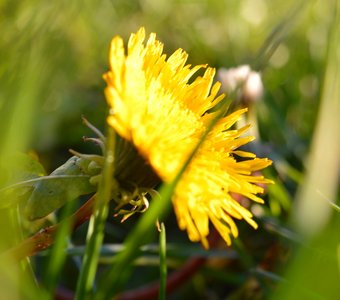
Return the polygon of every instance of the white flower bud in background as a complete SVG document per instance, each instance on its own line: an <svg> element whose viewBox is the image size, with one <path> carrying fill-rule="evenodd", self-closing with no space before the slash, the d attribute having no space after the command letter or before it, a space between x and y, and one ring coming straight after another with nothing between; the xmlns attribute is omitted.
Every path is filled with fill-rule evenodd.
<svg viewBox="0 0 340 300"><path fill-rule="evenodd" d="M234 92L236 88L240 90L235 92L237 92L237 96L247 103L251 102L255 102L259 100L263 95L263 86L261 77L259 73L251 70L250 65L243 65L236 68L229 68L231 69L222 68L218 70L217 75L218 80L221 82L222 86L221 88L223 92L230 93Z"/></svg>
<svg viewBox="0 0 340 300"><path fill-rule="evenodd" d="M249 74L247 79L244 84L243 89L243 96L249 100L252 101L256 101L263 97L263 86L261 77L259 73L252 70Z"/></svg>

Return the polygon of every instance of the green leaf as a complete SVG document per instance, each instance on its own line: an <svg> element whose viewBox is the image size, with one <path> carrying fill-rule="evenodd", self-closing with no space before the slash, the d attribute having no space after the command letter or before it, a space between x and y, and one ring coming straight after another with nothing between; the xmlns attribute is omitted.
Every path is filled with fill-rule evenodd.
<svg viewBox="0 0 340 300"><path fill-rule="evenodd" d="M26 194L31 191L36 181L32 180L41 177L45 175L46 173L42 165L35 159L30 155L23 153L16 152L18 153L13 154L6 158L6 163L4 159L1 161L0 166L1 173L3 186L0 190L0 209L6 208L11 205L17 204L18 202L27 198ZM13 168L9 169L8 166L13 166Z"/></svg>

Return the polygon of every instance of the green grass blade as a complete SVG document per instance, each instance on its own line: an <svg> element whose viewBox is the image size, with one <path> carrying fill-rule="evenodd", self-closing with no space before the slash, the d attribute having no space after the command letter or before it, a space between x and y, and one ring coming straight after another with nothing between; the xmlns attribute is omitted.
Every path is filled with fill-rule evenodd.
<svg viewBox="0 0 340 300"><path fill-rule="evenodd" d="M132 269L132 263L139 253L141 245L149 242L153 234L152 228L154 227L157 219L161 219L166 215L170 208L170 200L178 182L199 148L200 147L210 131L216 123L226 112L228 108L228 101L225 101L221 107L219 112L210 123L201 139L192 152L173 181L162 185L159 191L159 196L153 197L150 207L146 213L144 213L140 220L126 239L124 243L124 250L118 253L116 261L102 278L98 285L98 289L94 296L94 299L99 300L109 299L120 291L128 279Z"/></svg>
<svg viewBox="0 0 340 300"><path fill-rule="evenodd" d="M66 218L72 211L75 205L76 201L68 202L63 212L62 217L66 221L60 222L60 226L55 237L54 243L50 253L48 264L45 271L45 276L43 276L44 283L48 293L46 293L46 299L54 299L54 295L58 280L59 280L67 254L66 250L67 244L67 240L71 230L72 226L72 222L71 218Z"/></svg>
<svg viewBox="0 0 340 300"><path fill-rule="evenodd" d="M99 184L98 193L96 199L94 211L91 217L88 230L86 251L84 257L79 279L77 285L76 295L75 299L80 300L87 299L93 290L93 285L97 268L99 255L104 235L104 227L108 212L108 204L111 198L111 192L113 184L112 180L113 176L114 151L115 143L115 135L112 128L108 126L108 131L105 158L105 162L100 183Z"/></svg>
<svg viewBox="0 0 340 300"><path fill-rule="evenodd" d="M160 281L159 296L159 300L165 300L166 298L166 285L167 273L166 252L166 233L164 223L161 223L160 228L159 246L160 250L159 254L160 262Z"/></svg>
<svg viewBox="0 0 340 300"><path fill-rule="evenodd" d="M340 106L340 60L339 50L340 38L339 32L340 24L340 5L338 1L330 1L329 8L334 12L333 21L329 30L328 49L324 79L322 90L319 112L308 160L306 163L306 175L303 183L299 188L293 217L298 229L304 234L309 235L314 235L326 225L332 213L332 207L325 201L321 195L329 199L336 199L338 191L338 187L340 175L340 134L339 136L340 128L339 118Z"/></svg>
<svg viewBox="0 0 340 300"><path fill-rule="evenodd" d="M285 17L278 23L264 42L261 48L260 48L253 64L253 68L257 70L261 70L266 67L270 58L276 50L283 40L288 34L295 24L299 19L298 17L300 16L308 4L310 5L312 1L301 0L303 1L297 1L293 7L287 12Z"/></svg>
<svg viewBox="0 0 340 300"><path fill-rule="evenodd" d="M140 220L126 239L123 250L117 254L115 262L110 269L107 274L104 275L99 283L97 292L94 296L94 299L108 299L119 291L128 279L132 269L133 260L137 257L140 251L139 249L141 245L150 241L155 232L151 230L155 225L157 218L166 215L170 207L170 202L169 200L172 194L174 187L173 183L167 185L163 185L160 191L161 197L153 198L150 207Z"/></svg>

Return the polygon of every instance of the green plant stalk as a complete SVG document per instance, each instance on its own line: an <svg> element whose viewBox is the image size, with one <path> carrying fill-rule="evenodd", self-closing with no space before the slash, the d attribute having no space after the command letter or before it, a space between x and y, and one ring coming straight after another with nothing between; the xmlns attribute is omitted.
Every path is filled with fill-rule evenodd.
<svg viewBox="0 0 340 300"><path fill-rule="evenodd" d="M73 219L67 217L72 211L75 205L75 201L71 201L67 203L67 204L63 213L63 220L65 217L65 221L60 223L62 225L58 228L54 243L50 253L49 260L45 273L44 279L46 288L48 292L46 295L46 299L54 299L54 294L61 271L64 264L67 253L65 249L67 245L67 238L71 232Z"/></svg>
<svg viewBox="0 0 340 300"><path fill-rule="evenodd" d="M2 186L7 183L4 175L4 170L12 170L15 174L16 170L16 162L9 157L16 151L21 151L26 148L32 135L32 126L35 115L34 109L36 106L42 84L41 83L44 71L37 59L38 57L42 58L42 44L37 37L37 42L33 43L23 51L13 50L5 52L5 59L1 63L1 72L0 76L2 84L0 100L0 120L1 128L0 137L1 141L0 158L1 169L0 184ZM26 270L27 265L24 261L18 266L13 259L13 257L0 257L0 277L1 275L0 292L1 298L8 299L16 299L22 297L29 299L36 298L38 293L34 282L34 278ZM17 208L9 208L0 211L0 248L1 252L5 249L12 246L20 240L20 224L17 213ZM18 197L11 197L7 202L16 202ZM0 52L2 53L4 44L1 41ZM47 67L48 62L44 61ZM7 52L12 54L7 56Z"/></svg>
<svg viewBox="0 0 340 300"><path fill-rule="evenodd" d="M303 13L307 5L313 4L313 1L300 0L302 1L296 1L295 5L287 12L285 17L276 25L262 45L258 52L254 61L252 64L252 69L257 70L263 70L267 65L270 58L274 53L278 47L285 38L296 23L299 19L298 17Z"/></svg>
<svg viewBox="0 0 340 300"><path fill-rule="evenodd" d="M332 206L329 202L334 203L338 192L338 186L340 175L340 137L339 133L340 129L339 117L340 107L340 58L339 51L340 37L339 33L340 21L340 6L339 1L329 1L330 11L334 12L333 20L329 32L328 45L324 78L320 103L319 113L308 159L306 163L306 173L304 181L300 187L297 194L293 218L298 230L302 233L308 236L312 236L322 230L327 223L332 212Z"/></svg>
<svg viewBox="0 0 340 300"><path fill-rule="evenodd" d="M167 273L166 252L166 232L165 228L164 223L161 223L160 228L159 246L160 252L159 251L160 267L160 281L159 296L159 300L165 300L166 298L166 287Z"/></svg>
<svg viewBox="0 0 340 300"><path fill-rule="evenodd" d="M111 267L108 272L103 275L99 283L98 288L94 296L94 299L99 300L112 299L112 296L118 294L128 279L132 269L132 264L134 260L139 254L141 245L148 243L152 235L152 227L155 226L156 220L161 218L167 214L170 208L170 199L180 179L196 153L213 127L221 117L225 115L229 107L227 98L220 108L220 111L215 116L207 128L201 139L193 150L188 158L172 182L163 184L160 188L158 196L153 197L149 209L143 215L132 231L126 239L124 243L123 251L121 251L117 254L117 258L115 262Z"/></svg>
<svg viewBox="0 0 340 300"><path fill-rule="evenodd" d="M21 296L27 299L33 299L40 296L40 291L38 287L37 281L30 261L28 257L24 260L20 261L19 273L20 291ZM21 219L19 208L17 205L13 208L8 209L8 211L11 215L12 220L12 224L14 235L14 240L16 244L20 243L24 239L24 235L22 229Z"/></svg>
<svg viewBox="0 0 340 300"><path fill-rule="evenodd" d="M170 207L170 202L165 200L170 199L174 188L174 184L170 184L166 185L163 185L160 190L161 198L152 198L152 204L125 240L123 250L118 253L116 257L116 261L112 265L110 269L100 280L97 291L93 298L97 300L110 299L112 295L117 294L128 279L132 269L132 264L134 260L140 252L140 246L151 240L153 234L152 229L155 225L157 218L166 214Z"/></svg>
<svg viewBox="0 0 340 300"><path fill-rule="evenodd" d="M115 141L115 134L113 129L108 126L105 159L101 180L99 184L94 210L90 220L89 229L88 227L87 243L84 257L79 279L78 279L75 299L79 300L88 299L93 289L93 285L97 268L98 260L104 235L104 229L105 221L108 215L108 204L111 198L111 192L114 188L113 177L114 155Z"/></svg>

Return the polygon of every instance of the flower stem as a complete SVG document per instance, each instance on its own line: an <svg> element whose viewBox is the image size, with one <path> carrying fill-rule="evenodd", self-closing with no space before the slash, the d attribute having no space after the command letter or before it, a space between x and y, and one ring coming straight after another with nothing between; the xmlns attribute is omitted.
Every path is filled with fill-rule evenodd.
<svg viewBox="0 0 340 300"><path fill-rule="evenodd" d="M166 298L166 286L167 274L166 253L166 233L164 223L161 223L160 228L159 247L160 251L159 255L160 261L160 283L159 296L159 300L165 300Z"/></svg>
<svg viewBox="0 0 340 300"><path fill-rule="evenodd" d="M51 250L48 263L45 272L45 276L43 276L45 285L49 293L46 294L46 299L53 299L55 290L67 255L65 251L64 251L67 246L67 240L72 230L72 224L74 220L71 218L67 218L65 217L64 222L60 223L56 232L54 240L54 244ZM63 212L63 216L66 216L72 211L75 205L75 201L71 201L67 203L67 204Z"/></svg>
<svg viewBox="0 0 340 300"><path fill-rule="evenodd" d="M93 285L100 251L104 235L104 227L108 212L108 204L111 198L111 192L113 187L113 171L114 159L115 137L114 130L108 126L107 133L107 140L104 166L100 183L99 184L95 205L90 221L87 237L87 242L83 264L77 286L76 295L75 300L81 300L89 298L90 294L93 289Z"/></svg>
<svg viewBox="0 0 340 300"><path fill-rule="evenodd" d="M152 197L151 204L148 210L142 216L137 224L133 229L124 242L124 250L119 252L116 256L115 261L99 282L97 291L94 296L94 300L106 300L111 298L119 293L131 274L132 270L132 263L140 252L140 247L151 239L153 234L152 230L157 219L161 219L167 214L170 209L170 200L178 182L194 156L212 128L226 112L228 107L228 102L226 102L221 105L220 110L211 121L207 127L205 132L183 165L178 173L172 181L168 183L164 183L159 190L159 194Z"/></svg>

